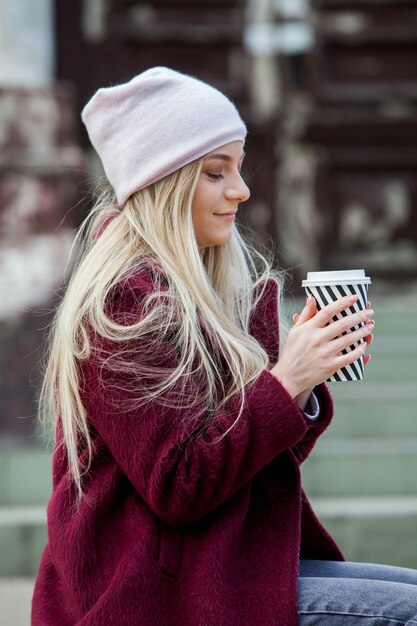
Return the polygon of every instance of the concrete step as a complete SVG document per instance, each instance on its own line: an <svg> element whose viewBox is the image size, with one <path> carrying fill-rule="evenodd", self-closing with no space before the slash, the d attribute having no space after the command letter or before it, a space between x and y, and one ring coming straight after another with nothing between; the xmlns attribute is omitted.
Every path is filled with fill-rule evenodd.
<svg viewBox="0 0 417 626"><path fill-rule="evenodd" d="M417 437L417 383L398 383L394 385L384 385L373 382L364 381L359 383L344 384L338 383L328 384L335 402L335 416L332 423L322 438L346 437L350 438L357 437Z"/></svg>
<svg viewBox="0 0 417 626"><path fill-rule="evenodd" d="M365 380L369 382L375 381L383 383L388 382L396 383L413 382L417 381L417 339L414 335L408 336L394 336L390 335L382 336L379 330L375 329L373 346L369 349L372 359L366 369Z"/></svg>
<svg viewBox="0 0 417 626"><path fill-rule="evenodd" d="M30 618L32 594L33 594L34 578L0 578L0 626L30 626Z"/></svg>
<svg viewBox="0 0 417 626"><path fill-rule="evenodd" d="M359 498L311 498L314 509L325 526L338 543L347 559L352 561L382 563L406 567L417 568L417 496L403 497L379 498L375 497Z"/></svg>
<svg viewBox="0 0 417 626"><path fill-rule="evenodd" d="M348 560L386 563L408 567L417 567L417 496L365 497L318 497L310 494L311 501L317 514L325 526L336 539ZM37 572L42 551L46 542L46 513L44 507L0 507L0 548L2 556L0 560L0 578L35 577ZM4 606L2 600L0 587L0 607ZM3 607L0 615L4 615ZM24 622L15 622L20 625Z"/></svg>
<svg viewBox="0 0 417 626"><path fill-rule="evenodd" d="M11 505L22 505L43 504L48 501L51 490L51 455L39 446L15 445L1 445L0 450L0 506L4 504Z"/></svg>
<svg viewBox="0 0 417 626"><path fill-rule="evenodd" d="M376 323L375 331L380 336L411 337L415 337L416 333L417 300L414 298L407 300L402 304L393 299L376 298L372 300L372 307L375 312L374 319Z"/></svg>
<svg viewBox="0 0 417 626"><path fill-rule="evenodd" d="M331 385L336 405L336 414L331 426L319 441L313 454L303 468L304 481L314 495L354 495L417 494L417 421L416 417L417 397L415 386L402 383L393 388L376 384L354 383L350 385L336 384ZM0 456L0 504L19 507L38 504L45 507L50 495L51 471L50 455L39 447L22 446L2 449ZM26 531L20 528L7 531L9 535L18 533L24 544ZM27 570L24 566L18 564L23 557L16 553L16 571ZM356 393L350 398L351 390L355 386ZM7 539L4 544L7 548Z"/></svg>
<svg viewBox="0 0 417 626"><path fill-rule="evenodd" d="M13 506L1 506L0 511L0 576L34 576L38 570L41 553L47 541L46 522L46 508L42 506L24 506L19 507Z"/></svg>
<svg viewBox="0 0 417 626"><path fill-rule="evenodd" d="M303 465L302 472L304 483L310 493L320 497L339 496L387 496L406 495L413 496L417 494L417 438L393 438L332 439L323 437L318 442L314 451Z"/></svg>

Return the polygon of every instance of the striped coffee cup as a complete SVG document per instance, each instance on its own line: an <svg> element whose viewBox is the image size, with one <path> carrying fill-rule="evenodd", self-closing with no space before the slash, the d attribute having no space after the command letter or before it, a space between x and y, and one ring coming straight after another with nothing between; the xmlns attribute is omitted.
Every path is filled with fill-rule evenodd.
<svg viewBox="0 0 417 626"><path fill-rule="evenodd" d="M345 296L354 295L359 295L357 302L333 318L333 322L350 314L366 308L368 290L368 286L371 282L370 278L365 276L364 270L343 270L340 271L308 272L306 280L302 281L302 286L308 295L312 295L316 299L319 310L332 302L340 299ZM362 355L359 359L335 372L326 382L342 382L363 380L364 376L364 356ZM354 350L363 340L350 345L348 349L342 352L346 354L350 351ZM347 333L357 329L365 323L352 327Z"/></svg>

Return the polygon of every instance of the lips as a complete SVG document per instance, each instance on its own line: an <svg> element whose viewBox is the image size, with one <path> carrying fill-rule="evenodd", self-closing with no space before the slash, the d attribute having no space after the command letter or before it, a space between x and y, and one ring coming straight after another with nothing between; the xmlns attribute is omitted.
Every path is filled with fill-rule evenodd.
<svg viewBox="0 0 417 626"><path fill-rule="evenodd" d="M234 211L228 211L230 212L218 213L214 213L215 215L226 216L233 216L238 212Z"/></svg>

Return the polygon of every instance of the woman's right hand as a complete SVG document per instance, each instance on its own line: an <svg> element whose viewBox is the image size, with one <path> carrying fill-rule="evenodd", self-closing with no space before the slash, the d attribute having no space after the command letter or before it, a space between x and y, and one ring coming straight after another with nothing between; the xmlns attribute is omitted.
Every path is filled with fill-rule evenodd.
<svg viewBox="0 0 417 626"><path fill-rule="evenodd" d="M358 359L365 352L367 345L365 341L347 354L342 354L342 350L346 349L351 345L371 334L374 324L370 319L374 313L372 309L364 310L348 315L337 321L331 319L356 302L358 296L348 296L330 304L302 323L297 322L289 332L286 344L278 363L271 369L271 373L279 380L293 398L323 382L331 376L334 372ZM366 322L360 329L342 334L363 322Z"/></svg>

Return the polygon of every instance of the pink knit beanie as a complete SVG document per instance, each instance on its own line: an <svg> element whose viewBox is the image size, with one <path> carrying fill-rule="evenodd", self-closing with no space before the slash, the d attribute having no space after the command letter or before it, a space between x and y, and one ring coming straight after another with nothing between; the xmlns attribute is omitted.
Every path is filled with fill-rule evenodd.
<svg viewBox="0 0 417 626"><path fill-rule="evenodd" d="M102 162L107 178L115 190L119 205L123 206L130 195L223 145L236 140L245 141L246 127L233 103L217 89L195 78L164 67L156 67L143 72L126 83L112 87L99 89L85 106L81 115L90 139Z"/></svg>

